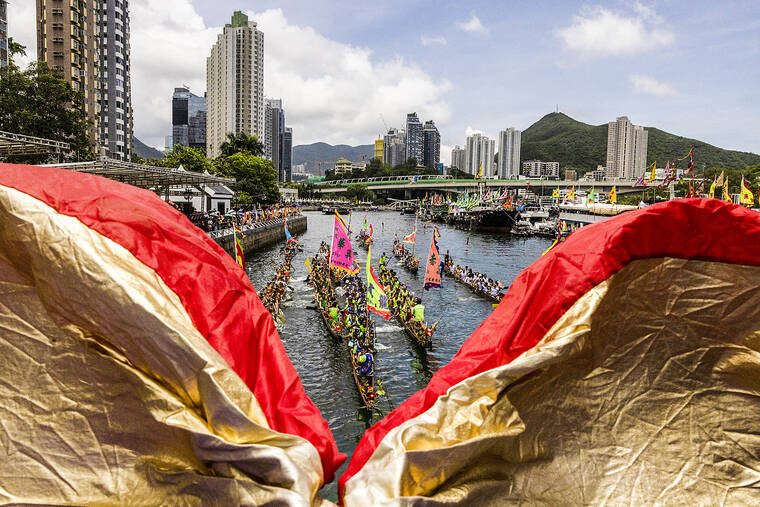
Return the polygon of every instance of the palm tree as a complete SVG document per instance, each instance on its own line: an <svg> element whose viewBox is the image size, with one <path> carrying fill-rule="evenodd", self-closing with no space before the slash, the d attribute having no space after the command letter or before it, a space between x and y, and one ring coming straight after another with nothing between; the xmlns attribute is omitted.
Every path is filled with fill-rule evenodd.
<svg viewBox="0 0 760 507"><path fill-rule="evenodd" d="M227 134L226 140L220 147L223 156L230 156L240 152L248 152L255 156L262 156L264 153L264 146L255 135L250 137L246 132L241 131L236 134L230 133Z"/></svg>

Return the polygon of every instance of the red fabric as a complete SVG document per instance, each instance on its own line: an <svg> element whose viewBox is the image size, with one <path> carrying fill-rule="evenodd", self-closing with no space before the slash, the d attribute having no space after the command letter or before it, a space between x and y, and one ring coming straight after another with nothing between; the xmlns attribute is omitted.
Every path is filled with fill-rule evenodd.
<svg viewBox="0 0 760 507"><path fill-rule="evenodd" d="M468 338L452 361L435 374L426 388L416 393L382 420L365 432L351 459L348 468L338 481L341 499L346 482L360 470L389 431L402 423L423 413L452 386L475 375L510 362L537 343L560 317L583 295L633 260L662 257L694 259L746 265L760 265L760 214L716 199L680 199L626 213L574 232L569 238L522 272L516 279L498 307Z"/></svg>
<svg viewBox="0 0 760 507"><path fill-rule="evenodd" d="M327 424L318 409L307 396L279 338L271 317L260 301L249 279L232 258L202 231L152 192L96 176L61 169L7 164L0 164L0 184L23 192L47 204L62 214L77 218L87 226L129 250L136 258L155 271L173 292L177 294L197 329L254 393L272 429L305 438L315 446L321 457L326 484L333 479L335 471L346 458L340 453Z"/></svg>

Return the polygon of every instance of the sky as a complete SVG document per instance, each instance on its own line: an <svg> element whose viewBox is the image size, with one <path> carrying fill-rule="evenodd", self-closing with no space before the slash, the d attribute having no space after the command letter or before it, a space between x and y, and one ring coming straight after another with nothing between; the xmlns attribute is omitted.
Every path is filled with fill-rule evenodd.
<svg viewBox="0 0 760 507"><path fill-rule="evenodd" d="M256 0L130 0L131 58L135 136L148 144L163 149L164 136L171 134L171 96L175 86L187 85L199 96L205 91L205 61L218 34L235 9L245 11L265 34L264 95L282 99L287 124L294 129L294 145L323 141L332 144L369 144L389 127L403 127L407 112L417 111L422 121L434 120L442 135L441 159L448 164L452 146L463 145L467 134L480 131L495 139L499 131L509 127L523 130L557 108L575 119L598 126L625 114L635 124L654 127L729 149L760 152L760 3L754 0L692 1L671 0L587 2L536 0L392 0L358 1ZM34 1L12 0L9 4L9 34L35 54Z"/></svg>

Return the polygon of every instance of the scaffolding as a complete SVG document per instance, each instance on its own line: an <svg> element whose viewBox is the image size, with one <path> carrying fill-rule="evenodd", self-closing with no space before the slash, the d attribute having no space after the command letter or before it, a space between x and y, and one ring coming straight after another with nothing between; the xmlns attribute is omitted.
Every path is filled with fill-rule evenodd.
<svg viewBox="0 0 760 507"><path fill-rule="evenodd" d="M2 131L0 131L0 161L10 156L50 154L56 154L60 158L71 150L69 143Z"/></svg>

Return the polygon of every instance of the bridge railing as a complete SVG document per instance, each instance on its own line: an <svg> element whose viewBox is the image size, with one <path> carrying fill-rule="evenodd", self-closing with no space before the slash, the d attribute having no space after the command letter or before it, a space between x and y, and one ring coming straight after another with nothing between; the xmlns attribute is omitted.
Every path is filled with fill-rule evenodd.
<svg viewBox="0 0 760 507"><path fill-rule="evenodd" d="M390 176L334 180L317 182L316 185L341 185L382 182L389 182L402 181L409 182L431 180L452 180L454 176L448 175L442 175L436 174L434 175L417 175L395 176Z"/></svg>

